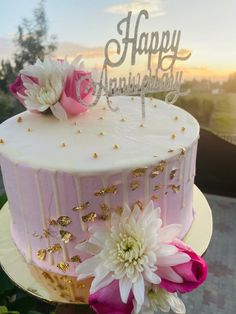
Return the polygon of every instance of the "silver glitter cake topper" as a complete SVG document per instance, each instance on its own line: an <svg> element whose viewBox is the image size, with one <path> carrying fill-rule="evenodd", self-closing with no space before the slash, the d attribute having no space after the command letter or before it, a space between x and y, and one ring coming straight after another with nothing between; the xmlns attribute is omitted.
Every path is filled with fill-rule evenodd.
<svg viewBox="0 0 236 314"><path fill-rule="evenodd" d="M94 102L88 106L95 106L98 102L102 95L105 95L108 107L114 112L120 109L117 107L113 107L109 97L120 95L133 96L141 95L142 118L145 118L145 96L154 93L166 92L165 101L172 104L177 100L179 96L183 96L188 94L189 90L182 92L181 86L183 71L178 71L174 72L174 68L176 61L182 61L186 60L192 55L189 51L183 56L179 54L180 48L179 49L181 31L174 30L172 33L168 30L161 33L157 31L149 33L145 32L139 33L139 29L142 18L148 19L149 15L146 10L142 10L138 15L135 24L133 36L131 34L131 25L132 11L128 12L128 15L119 22L117 26L117 33L122 36L120 41L116 39L110 39L105 46L105 57L99 81L95 82L90 76L83 76L79 83L78 88L80 91L80 85L85 80L91 79L87 87L88 91L92 84L94 88ZM131 50L131 66L135 66L137 57L143 55L147 56L147 73L143 75L139 73L133 76L131 71L127 77L109 77L109 68L118 68L127 60L128 54L128 50ZM116 47L116 55L117 61L112 61L111 55L114 57L114 53L111 54L111 47ZM81 98L81 103L86 105Z"/></svg>

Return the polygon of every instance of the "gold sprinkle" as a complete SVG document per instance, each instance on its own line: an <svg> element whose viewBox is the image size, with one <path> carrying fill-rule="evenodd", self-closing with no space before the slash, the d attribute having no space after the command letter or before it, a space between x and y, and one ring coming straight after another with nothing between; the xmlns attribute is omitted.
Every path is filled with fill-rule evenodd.
<svg viewBox="0 0 236 314"><path fill-rule="evenodd" d="M33 130L30 128L28 128L27 131L30 132Z"/></svg>
<svg viewBox="0 0 236 314"><path fill-rule="evenodd" d="M73 208L71 209L74 211L82 211L90 206L90 203L88 202L86 202L80 205L81 206L76 206Z"/></svg>
<svg viewBox="0 0 236 314"><path fill-rule="evenodd" d="M104 120L104 117L99 117L99 120Z"/></svg>
<svg viewBox="0 0 236 314"><path fill-rule="evenodd" d="M56 226L57 225L57 221L54 219L49 219L49 225L52 226Z"/></svg>
<svg viewBox="0 0 236 314"><path fill-rule="evenodd" d="M4 144L5 142L5 140L1 138L0 140L0 144Z"/></svg>
<svg viewBox="0 0 236 314"><path fill-rule="evenodd" d="M50 231L48 229L44 229L43 232L43 234L45 238L49 238L50 235L51 237Z"/></svg>
<svg viewBox="0 0 236 314"><path fill-rule="evenodd" d="M70 258L71 263L72 262L77 262L81 263L81 260L79 256L77 255L76 255Z"/></svg>
<svg viewBox="0 0 236 314"><path fill-rule="evenodd" d="M102 213L103 214L99 217L103 220L107 220L110 216L110 208L104 203L105 204L101 204L100 206Z"/></svg>
<svg viewBox="0 0 236 314"><path fill-rule="evenodd" d="M61 145L62 148L65 148L67 146L66 143L63 142Z"/></svg>
<svg viewBox="0 0 236 314"><path fill-rule="evenodd" d="M156 177L158 175L162 172L164 171L166 164L166 162L164 161L162 161L155 167L154 168L150 175L152 179L153 178Z"/></svg>
<svg viewBox="0 0 236 314"><path fill-rule="evenodd" d="M130 187L132 191L134 191L139 188L140 184L138 181L134 181L130 183Z"/></svg>
<svg viewBox="0 0 236 314"><path fill-rule="evenodd" d="M180 153L179 157L181 157L185 155L186 151L187 150L183 147L180 147Z"/></svg>
<svg viewBox="0 0 236 314"><path fill-rule="evenodd" d="M140 128L144 128L144 124L140 124L139 128L140 126Z"/></svg>
<svg viewBox="0 0 236 314"><path fill-rule="evenodd" d="M177 138L176 137L176 134L172 134L171 137L173 139Z"/></svg>
<svg viewBox="0 0 236 314"><path fill-rule="evenodd" d="M113 144L113 149L115 150L119 149L119 147L116 143L114 146Z"/></svg>
<svg viewBox="0 0 236 314"><path fill-rule="evenodd" d="M57 219L57 223L61 225L63 227L65 227L69 225L72 221L70 218L71 217L66 216L62 216Z"/></svg>
<svg viewBox="0 0 236 314"><path fill-rule="evenodd" d="M42 239L42 235L40 235L36 232L35 232L32 234L35 238Z"/></svg>
<svg viewBox="0 0 236 314"><path fill-rule="evenodd" d="M104 132L101 132L97 135L102 136L106 135L105 134Z"/></svg>
<svg viewBox="0 0 236 314"><path fill-rule="evenodd" d="M56 252L61 251L62 248L60 244L58 243L55 244L49 247L48 248L47 250L50 254Z"/></svg>
<svg viewBox="0 0 236 314"><path fill-rule="evenodd" d="M46 257L46 250L45 249L41 249L37 252L37 256L39 260L44 261Z"/></svg>
<svg viewBox="0 0 236 314"><path fill-rule="evenodd" d="M175 150L171 149L167 151L169 152L167 153L170 153L175 152L173 151Z"/></svg>
<svg viewBox="0 0 236 314"><path fill-rule="evenodd" d="M94 193L95 196L102 196L106 194L116 194L117 192L117 186L113 185L112 186L102 189Z"/></svg>
<svg viewBox="0 0 236 314"><path fill-rule="evenodd" d="M174 179L176 175L177 169L173 169L170 173L170 180L173 180Z"/></svg>
<svg viewBox="0 0 236 314"><path fill-rule="evenodd" d="M178 116L175 116L174 120L176 121L180 118Z"/></svg>
<svg viewBox="0 0 236 314"><path fill-rule="evenodd" d="M184 128L183 126L181 129L182 132L185 132L186 130L185 126Z"/></svg>
<svg viewBox="0 0 236 314"><path fill-rule="evenodd" d="M81 134L81 130L77 130L77 133L80 134Z"/></svg>
<svg viewBox="0 0 236 314"><path fill-rule="evenodd" d="M61 271L66 272L68 270L69 266L69 264L65 262L59 262L57 265L57 266Z"/></svg>
<svg viewBox="0 0 236 314"><path fill-rule="evenodd" d="M156 201L160 199L159 198L157 195L152 195L151 199L152 201Z"/></svg>
<svg viewBox="0 0 236 314"><path fill-rule="evenodd" d="M123 118L119 121L124 122L127 120L124 118Z"/></svg>
<svg viewBox="0 0 236 314"><path fill-rule="evenodd" d="M61 239L64 243L68 243L69 241L73 240L73 235L68 231L60 230L60 233Z"/></svg>
<svg viewBox="0 0 236 314"><path fill-rule="evenodd" d="M97 216L96 213L92 212L82 217L83 222L94 222Z"/></svg>
<svg viewBox="0 0 236 314"><path fill-rule="evenodd" d="M180 191L180 185L170 185L170 187L174 193L176 193Z"/></svg>
<svg viewBox="0 0 236 314"><path fill-rule="evenodd" d="M138 168L132 171L132 175L135 177L140 177L145 175L147 168Z"/></svg>
<svg viewBox="0 0 236 314"><path fill-rule="evenodd" d="M93 156L94 159L97 159L98 158L98 154L96 153L94 153Z"/></svg>
<svg viewBox="0 0 236 314"><path fill-rule="evenodd" d="M154 191L156 191L160 190L161 186L160 188L160 185L155 185L154 187Z"/></svg>
<svg viewBox="0 0 236 314"><path fill-rule="evenodd" d="M21 116L20 115L17 119L17 123L21 123L23 120Z"/></svg>

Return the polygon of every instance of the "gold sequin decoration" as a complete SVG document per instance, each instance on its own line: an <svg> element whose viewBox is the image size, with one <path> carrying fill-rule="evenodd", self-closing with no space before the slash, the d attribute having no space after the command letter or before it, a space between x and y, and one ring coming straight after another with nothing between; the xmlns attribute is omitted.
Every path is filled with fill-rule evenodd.
<svg viewBox="0 0 236 314"><path fill-rule="evenodd" d="M170 180L173 180L174 179L176 175L177 169L173 169L170 173Z"/></svg>
<svg viewBox="0 0 236 314"><path fill-rule="evenodd" d="M71 263L72 262L77 262L81 263L81 260L79 256L77 255L76 255L70 258Z"/></svg>
<svg viewBox="0 0 236 314"><path fill-rule="evenodd" d="M68 231L60 230L60 233L61 239L64 243L68 243L69 241L73 240L73 235Z"/></svg>
<svg viewBox="0 0 236 314"><path fill-rule="evenodd" d="M40 249L39 251L38 249L37 255L38 259L42 261L44 261L46 257L46 250L44 249Z"/></svg>
<svg viewBox="0 0 236 314"><path fill-rule="evenodd" d="M86 202L80 205L81 206L76 206L73 208L71 209L74 211L82 211L90 206L90 203L88 202Z"/></svg>
<svg viewBox="0 0 236 314"><path fill-rule="evenodd" d="M69 225L72 221L70 218L71 217L65 216L61 216L57 219L57 223L63 227L65 227Z"/></svg>
<svg viewBox="0 0 236 314"><path fill-rule="evenodd" d="M176 193L180 191L180 185L172 185L170 186L173 192Z"/></svg>
<svg viewBox="0 0 236 314"><path fill-rule="evenodd" d="M69 264L65 262L59 262L57 265L57 266L61 271L66 272L69 268Z"/></svg>
<svg viewBox="0 0 236 314"><path fill-rule="evenodd" d="M102 213L103 214L99 217L103 220L107 220L110 216L110 208L104 203L105 204L101 204L100 206Z"/></svg>
<svg viewBox="0 0 236 314"><path fill-rule="evenodd" d="M130 183L130 187L132 191L134 191L139 188L140 184L138 181L134 181Z"/></svg>
<svg viewBox="0 0 236 314"><path fill-rule="evenodd" d="M51 254L52 253L61 251L62 248L60 244L58 243L57 243L53 245L49 247L48 247L47 251Z"/></svg>
<svg viewBox="0 0 236 314"><path fill-rule="evenodd" d="M132 171L132 175L135 177L140 177L145 175L147 168L138 168Z"/></svg>
<svg viewBox="0 0 236 314"><path fill-rule="evenodd" d="M160 190L161 186L160 188L160 185L155 185L154 187L154 191L156 191Z"/></svg>
<svg viewBox="0 0 236 314"><path fill-rule="evenodd" d="M117 186L113 185L112 186L102 189L94 193L95 196L104 196L106 194L116 194L117 192Z"/></svg>
<svg viewBox="0 0 236 314"><path fill-rule="evenodd" d="M88 222L94 222L94 220L95 220L97 216L96 213L92 212L84 216L82 216L83 223L84 221L85 223Z"/></svg>
<svg viewBox="0 0 236 314"><path fill-rule="evenodd" d="M20 115L17 119L17 123L21 123L23 120L21 116Z"/></svg>
<svg viewBox="0 0 236 314"><path fill-rule="evenodd" d="M154 168L151 173L150 175L152 179L153 178L154 178L162 172L164 171L166 164L166 162L164 161L162 161L155 167Z"/></svg>

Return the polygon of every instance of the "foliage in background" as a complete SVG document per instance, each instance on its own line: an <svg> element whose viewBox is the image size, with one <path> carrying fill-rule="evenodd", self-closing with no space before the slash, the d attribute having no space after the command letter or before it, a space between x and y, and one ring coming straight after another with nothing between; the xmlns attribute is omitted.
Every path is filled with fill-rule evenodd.
<svg viewBox="0 0 236 314"><path fill-rule="evenodd" d="M49 38L48 33L48 22L46 16L44 5L44 1L43 0L39 2L37 8L33 12L33 19L28 19L24 18L21 23L18 27L17 32L15 36L14 42L16 47L16 51L13 57L13 63L9 60L1 60L0 79L0 89L6 93L7 91L7 85L14 80L16 76L25 64L34 64L38 58L43 60L45 56L52 54L57 48L56 39L54 35Z"/></svg>

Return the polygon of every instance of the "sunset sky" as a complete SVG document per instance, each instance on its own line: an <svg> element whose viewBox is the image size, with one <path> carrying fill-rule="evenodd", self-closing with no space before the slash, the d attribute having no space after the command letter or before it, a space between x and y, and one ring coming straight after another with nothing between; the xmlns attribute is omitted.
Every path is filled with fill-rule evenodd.
<svg viewBox="0 0 236 314"><path fill-rule="evenodd" d="M89 66L102 65L103 55L103 47L110 38L116 38L120 41L120 37L116 32L116 26L119 20L125 17L130 9L136 12L146 7L150 14L149 21L142 20L142 31L150 31L181 30L182 34L180 48L192 50L192 57L180 65L185 71L185 78L207 78L221 80L226 79L230 73L236 72L236 0L223 1L217 0L200 0L196 1L186 0L85 0L46 0L45 5L51 34L57 34L59 46L57 56L67 56L71 58L79 54L83 54ZM14 51L12 40L18 25L23 17L31 18L32 10L37 6L38 0L10 0L1 2L0 35L0 59L9 58ZM138 67L142 64L144 59L140 57ZM134 14L132 21L135 23L136 18Z"/></svg>

